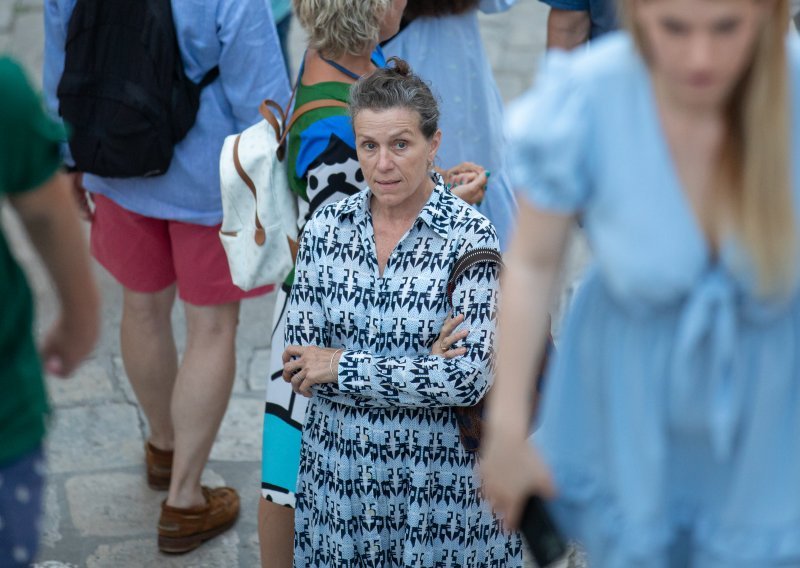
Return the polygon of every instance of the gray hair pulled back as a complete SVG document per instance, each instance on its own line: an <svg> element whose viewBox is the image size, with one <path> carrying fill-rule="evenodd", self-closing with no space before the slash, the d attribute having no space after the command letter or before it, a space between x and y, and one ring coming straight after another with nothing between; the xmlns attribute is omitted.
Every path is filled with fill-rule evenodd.
<svg viewBox="0 0 800 568"><path fill-rule="evenodd" d="M418 113L420 120L420 130L427 139L431 139L438 129L438 121L440 114L437 102L428 85L418 76L413 73L408 63L398 57L392 57L387 62L387 66L376 70L371 74L363 77L353 84L350 90L349 112L353 122L360 111L367 110L378 111L396 108L405 108Z"/></svg>

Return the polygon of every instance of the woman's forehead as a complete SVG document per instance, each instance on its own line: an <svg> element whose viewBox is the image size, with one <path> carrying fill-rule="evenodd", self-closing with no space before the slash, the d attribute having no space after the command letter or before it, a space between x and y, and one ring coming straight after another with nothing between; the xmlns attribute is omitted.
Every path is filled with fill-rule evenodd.
<svg viewBox="0 0 800 568"><path fill-rule="evenodd" d="M368 135L373 137L390 136L395 136L401 133L416 134L421 133L420 126L420 115L415 111L402 106L385 109L361 109L355 117L353 123L356 135Z"/></svg>

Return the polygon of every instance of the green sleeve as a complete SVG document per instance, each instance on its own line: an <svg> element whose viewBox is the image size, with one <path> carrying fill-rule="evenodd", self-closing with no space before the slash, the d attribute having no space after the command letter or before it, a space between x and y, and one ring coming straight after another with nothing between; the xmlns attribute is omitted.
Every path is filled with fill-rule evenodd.
<svg viewBox="0 0 800 568"><path fill-rule="evenodd" d="M0 179L0 194L21 192L36 188L53 176L61 164L60 148L59 143L66 139L63 128L47 116L38 97L19 64L7 57L1 57L0 62L0 107Z"/></svg>

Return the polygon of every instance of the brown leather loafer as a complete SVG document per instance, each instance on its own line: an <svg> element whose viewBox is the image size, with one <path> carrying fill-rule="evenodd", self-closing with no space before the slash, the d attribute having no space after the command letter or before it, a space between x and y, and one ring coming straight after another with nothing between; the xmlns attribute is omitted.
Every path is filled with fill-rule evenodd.
<svg viewBox="0 0 800 568"><path fill-rule="evenodd" d="M158 527L158 547L160 551L173 554L186 553L198 547L204 542L220 534L233 526L238 517L240 506L239 496L234 489L227 487L212 488L202 487L203 494L206 500L206 505L186 509L172 507L163 502Z"/></svg>
<svg viewBox="0 0 800 568"><path fill-rule="evenodd" d="M155 447L150 442L146 442L145 447L145 457L148 486L152 489L157 490L168 490L170 485L173 457L174 452L170 450L162 450Z"/></svg>

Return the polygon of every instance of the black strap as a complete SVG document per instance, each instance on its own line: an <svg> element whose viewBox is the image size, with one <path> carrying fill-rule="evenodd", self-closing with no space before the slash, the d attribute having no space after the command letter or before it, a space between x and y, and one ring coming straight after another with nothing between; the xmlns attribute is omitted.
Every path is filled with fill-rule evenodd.
<svg viewBox="0 0 800 568"><path fill-rule="evenodd" d="M502 256L496 249L486 248L476 248L468 251L459 258L454 265L447 283L447 294L448 302L452 308L452 297L457 281L468 269L477 264L484 263L495 264L501 269L503 265Z"/></svg>
<svg viewBox="0 0 800 568"><path fill-rule="evenodd" d="M357 81L360 79L360 75L357 74L336 62L330 59L324 57L320 54L318 54L321 60L339 71L344 74Z"/></svg>
<svg viewBox="0 0 800 568"><path fill-rule="evenodd" d="M215 66L215 67L208 71L202 79L198 85L201 90L215 81L220 75L220 71L219 66Z"/></svg>

